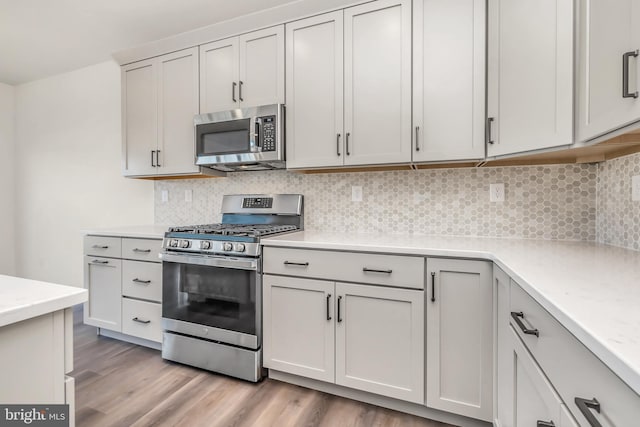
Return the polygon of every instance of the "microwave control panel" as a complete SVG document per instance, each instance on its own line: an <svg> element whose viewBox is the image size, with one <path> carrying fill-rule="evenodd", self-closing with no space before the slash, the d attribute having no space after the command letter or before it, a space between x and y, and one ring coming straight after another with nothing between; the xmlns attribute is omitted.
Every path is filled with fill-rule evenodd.
<svg viewBox="0 0 640 427"><path fill-rule="evenodd" d="M266 116L261 118L262 126L262 134L260 135L261 143L261 147L262 151L276 151L276 116Z"/></svg>

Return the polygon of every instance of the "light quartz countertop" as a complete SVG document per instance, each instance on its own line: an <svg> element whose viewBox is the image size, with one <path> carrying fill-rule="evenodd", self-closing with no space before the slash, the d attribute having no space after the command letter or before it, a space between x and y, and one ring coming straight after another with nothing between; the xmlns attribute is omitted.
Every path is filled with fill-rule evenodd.
<svg viewBox="0 0 640 427"><path fill-rule="evenodd" d="M89 296L86 289L67 286L9 276L0 275L0 327L8 325L63 309L85 302Z"/></svg>
<svg viewBox="0 0 640 427"><path fill-rule="evenodd" d="M167 225L133 225L131 226L96 228L82 230L82 233L86 235L91 235L115 237L126 237L139 238L158 239L162 239L169 226Z"/></svg>
<svg viewBox="0 0 640 427"><path fill-rule="evenodd" d="M493 261L513 279L636 392L640 395L640 252L596 243L537 240L408 235L339 234L303 231L264 239L260 242L265 246L350 251L376 252L380 253L482 259Z"/></svg>

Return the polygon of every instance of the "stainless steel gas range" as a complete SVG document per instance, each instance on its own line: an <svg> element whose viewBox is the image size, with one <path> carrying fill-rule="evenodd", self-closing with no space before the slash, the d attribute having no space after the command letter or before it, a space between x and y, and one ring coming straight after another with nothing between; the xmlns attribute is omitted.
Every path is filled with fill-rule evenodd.
<svg viewBox="0 0 640 427"><path fill-rule="evenodd" d="M161 256L163 264L163 297L162 312L163 340L162 358L256 382L262 378L262 293L261 276L262 268L260 242L261 237L295 231L303 229L303 196L291 194L272 195L225 195L222 204L222 223L170 228L165 234Z"/></svg>

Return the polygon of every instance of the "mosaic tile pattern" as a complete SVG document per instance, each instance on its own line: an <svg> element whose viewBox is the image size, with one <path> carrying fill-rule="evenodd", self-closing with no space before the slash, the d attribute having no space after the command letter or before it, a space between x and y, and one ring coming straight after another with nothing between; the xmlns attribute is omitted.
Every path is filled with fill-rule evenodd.
<svg viewBox="0 0 640 427"><path fill-rule="evenodd" d="M597 190L597 241L600 242L631 249L640 250L640 201L631 201L631 180L633 176L640 175L640 153L603 162L598 165Z"/></svg>
<svg viewBox="0 0 640 427"><path fill-rule="evenodd" d="M597 165L554 165L517 167L348 173L307 175L284 171L242 172L229 174L227 178L188 180L155 181L155 222L159 224L189 224L218 222L222 195L237 193L302 193L305 197L305 229L332 232L376 232L581 240L596 240L596 185ZM489 183L505 183L506 202L492 204L489 199ZM363 186L363 202L351 202L351 189L353 185ZM184 193L188 189L193 190L193 201L186 204ZM163 190L169 191L169 201L162 204L160 195Z"/></svg>

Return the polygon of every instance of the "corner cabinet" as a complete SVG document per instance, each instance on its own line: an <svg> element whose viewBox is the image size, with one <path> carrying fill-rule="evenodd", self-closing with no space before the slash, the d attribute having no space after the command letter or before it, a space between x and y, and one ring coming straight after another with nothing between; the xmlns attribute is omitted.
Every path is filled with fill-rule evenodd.
<svg viewBox="0 0 640 427"><path fill-rule="evenodd" d="M122 171L124 176L141 177L199 174L200 170L195 164L195 152L193 116L198 114L198 48L191 48L155 58L122 66L122 118L123 148Z"/></svg>
<svg viewBox="0 0 640 427"><path fill-rule="evenodd" d="M573 144L573 110L574 16L574 2L567 0L551 0L543 2L534 2L527 0L488 0L488 85L487 156L493 157Z"/></svg>
<svg viewBox="0 0 640 427"><path fill-rule="evenodd" d="M412 157L414 162L455 161L485 159L485 84L486 2L482 0L414 0L413 7L413 152Z"/></svg>
<svg viewBox="0 0 640 427"><path fill-rule="evenodd" d="M411 159L411 0L381 0L286 24L287 42L286 56L287 68L287 168L373 165L378 164L409 163Z"/></svg>
<svg viewBox="0 0 640 427"><path fill-rule="evenodd" d="M640 78L640 68L638 50L640 46L640 31L637 26L640 19L640 4L635 0L580 0L578 59L577 121L578 141L586 141L640 120L640 98L638 94Z"/></svg>
<svg viewBox="0 0 640 427"><path fill-rule="evenodd" d="M427 337L426 352L427 365L426 380L426 403L429 407L491 422L493 410L493 345L492 320L493 316L492 303L492 264L485 261L427 258L426 314L426 333Z"/></svg>
<svg viewBox="0 0 640 427"><path fill-rule="evenodd" d="M280 25L199 46L200 64L200 110L203 114L251 106L281 103L285 102L284 53L284 26Z"/></svg>

